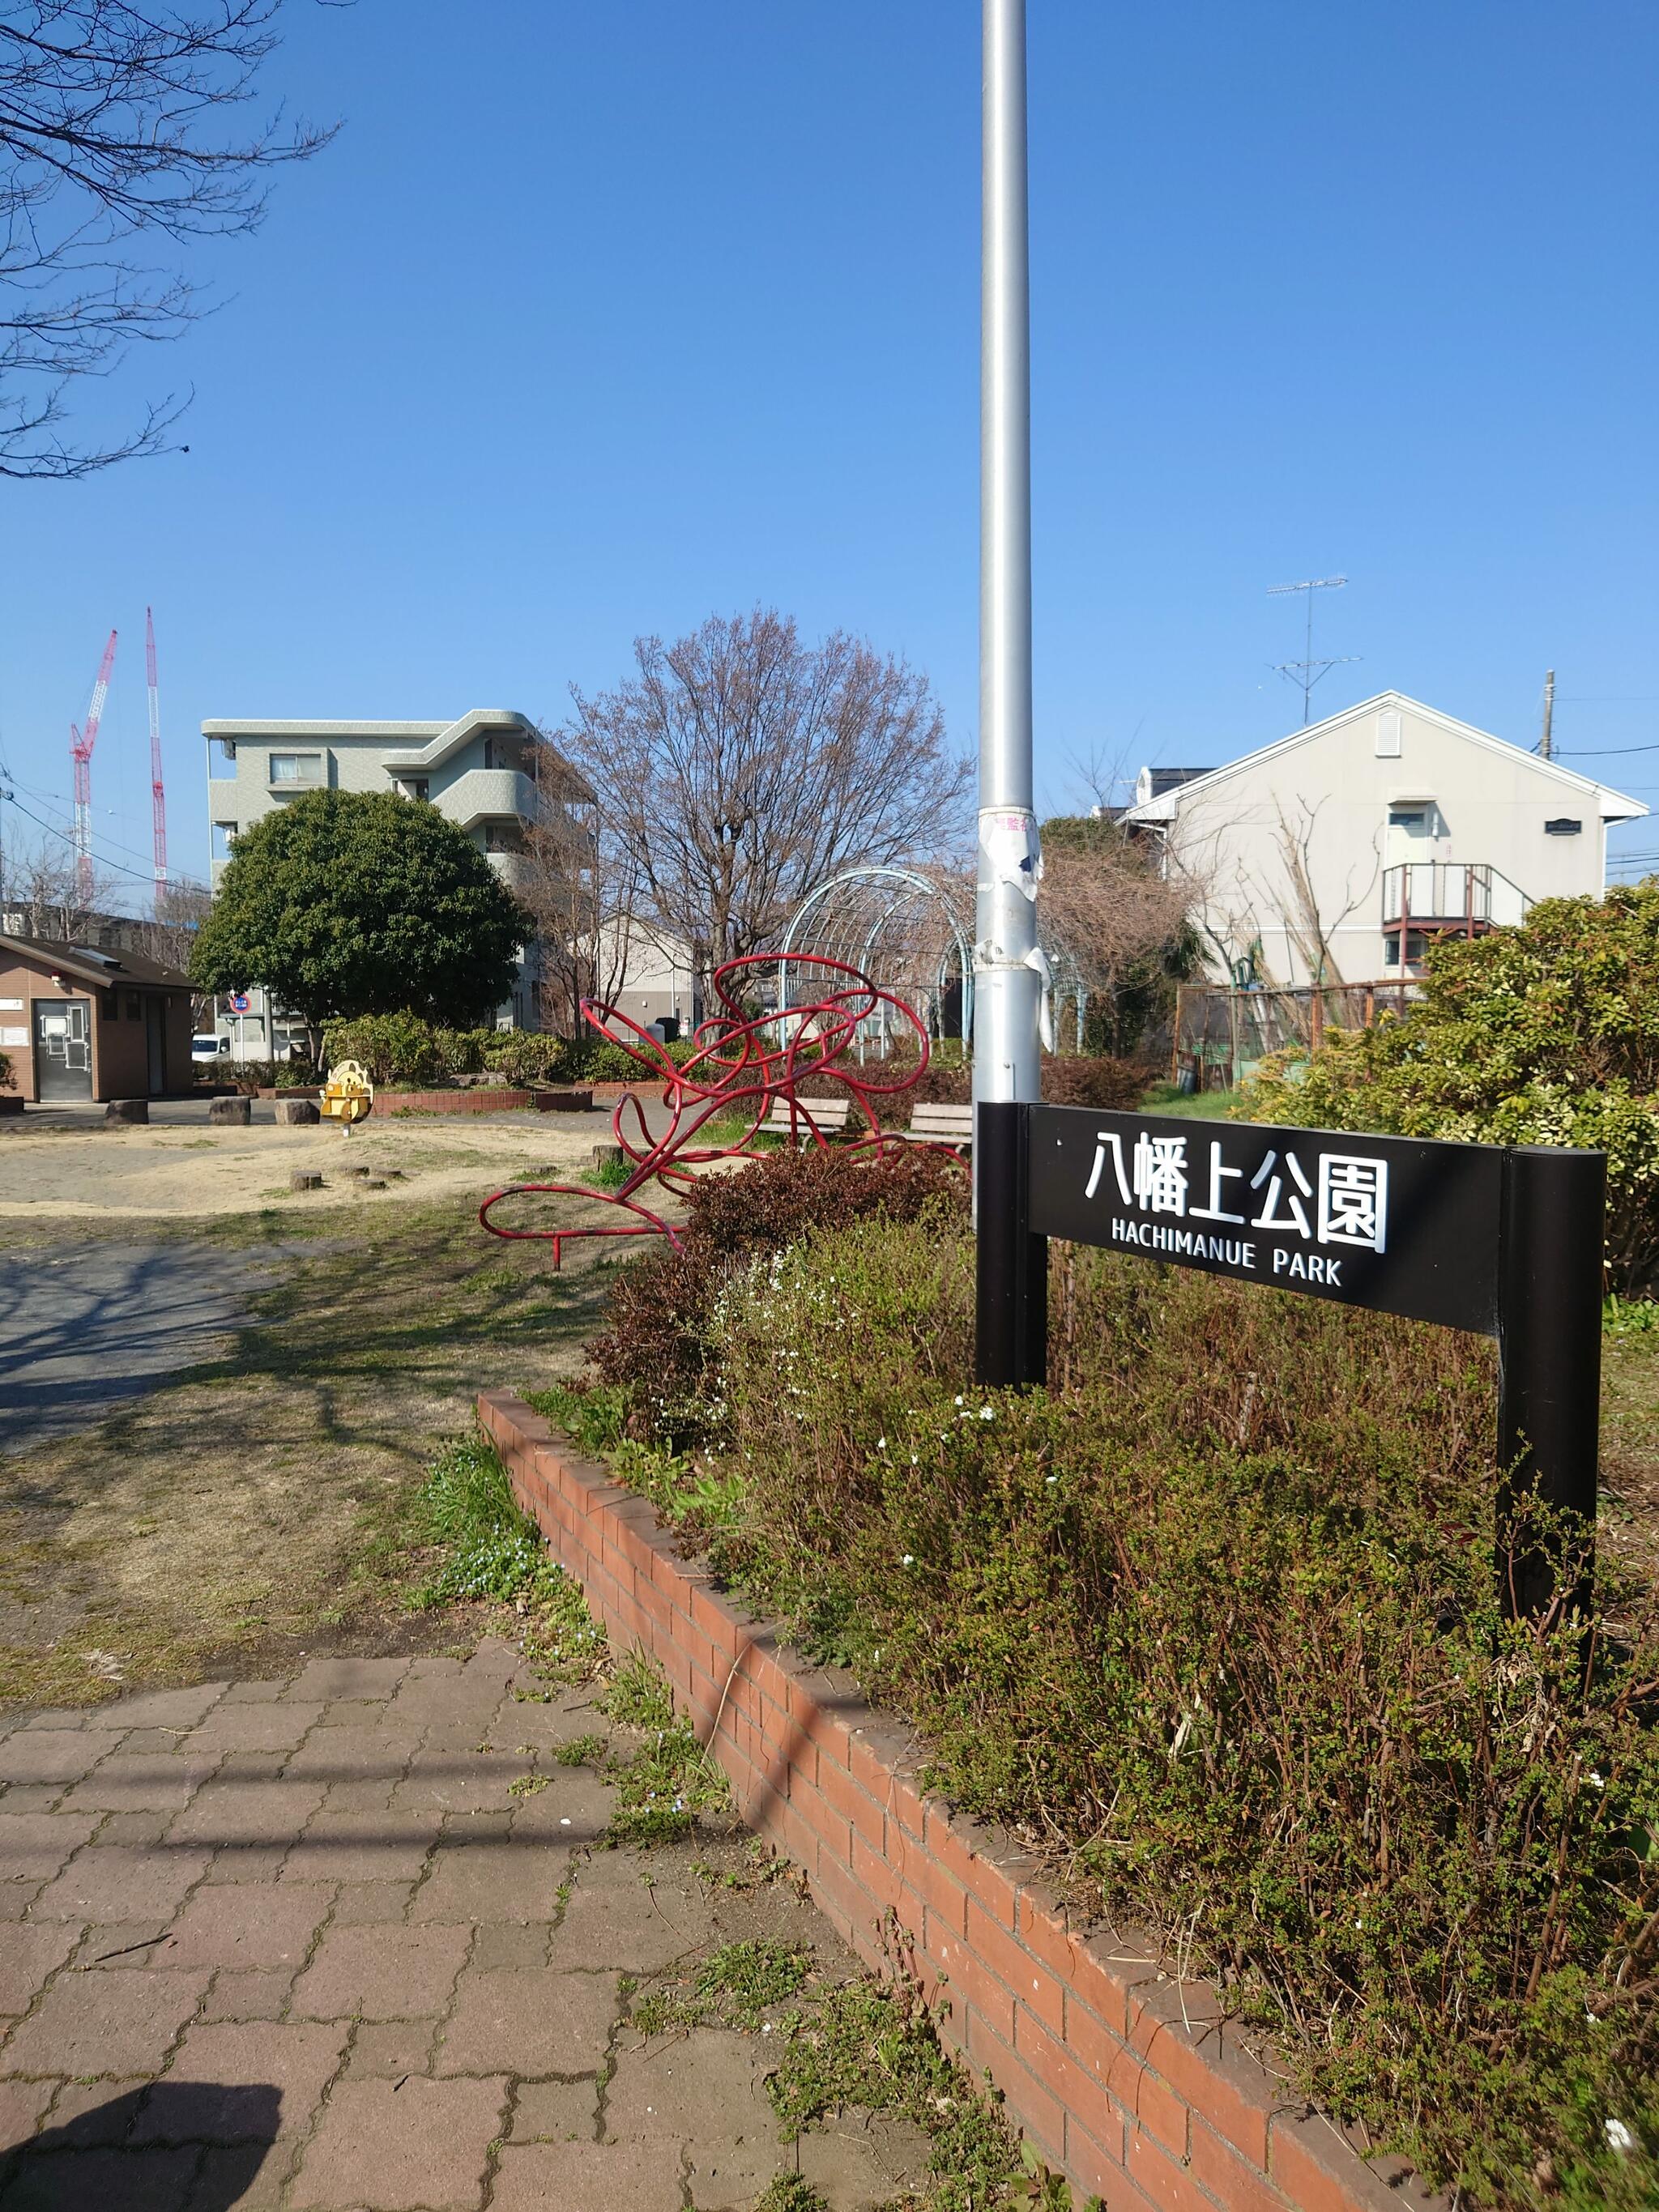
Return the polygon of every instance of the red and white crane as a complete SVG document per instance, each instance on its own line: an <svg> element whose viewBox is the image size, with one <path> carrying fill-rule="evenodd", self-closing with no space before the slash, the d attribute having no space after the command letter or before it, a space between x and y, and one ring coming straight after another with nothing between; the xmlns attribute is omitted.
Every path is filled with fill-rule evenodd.
<svg viewBox="0 0 1659 2212"><path fill-rule="evenodd" d="M146 608L146 653L149 722L152 785L154 858L155 878L158 901L167 882L167 856L165 811L155 648L152 611Z"/></svg>
<svg viewBox="0 0 1659 2212"><path fill-rule="evenodd" d="M117 647L117 632L112 629L102 658L83 729L71 724L71 751L73 768L74 816L71 843L76 857L76 897L83 906L91 903L93 883L90 823L90 763L108 690Z"/></svg>

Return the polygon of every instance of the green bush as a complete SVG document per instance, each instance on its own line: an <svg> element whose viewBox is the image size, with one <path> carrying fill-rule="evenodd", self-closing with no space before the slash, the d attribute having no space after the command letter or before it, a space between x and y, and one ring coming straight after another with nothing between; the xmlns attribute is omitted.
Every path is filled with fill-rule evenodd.
<svg viewBox="0 0 1659 2212"><path fill-rule="evenodd" d="M714 1298L664 1256L647 1263L684 1285L682 1319L700 1347L705 1447L695 1479L726 1478L738 1507L714 1533L714 1566L914 1724L929 1748L931 1787L1025 1837L1087 1911L1160 1929L1282 2042L1302 2090L1477 2206L1645 2206L1659 2190L1659 1757L1651 1728L1659 1639L1652 1594L1598 1581L1589 1623L1516 1624L1501 1617L1492 1568L1493 1354L1483 1341L1188 1273L1057 1246L1051 1286L1054 1389L1024 1395L971 1390L972 1243L934 1218L817 1228L787 1249L765 1239L726 1260Z"/></svg>
<svg viewBox="0 0 1659 2212"><path fill-rule="evenodd" d="M12 1061L8 1055L0 1053L0 1090L13 1088L15 1082L15 1073Z"/></svg>
<svg viewBox="0 0 1659 2212"><path fill-rule="evenodd" d="M568 1079L569 1048L566 1042L553 1035L516 1030L497 1032L483 1053L483 1065L491 1072L498 1072L508 1084L520 1087L533 1083L547 1083Z"/></svg>
<svg viewBox="0 0 1659 2212"><path fill-rule="evenodd" d="M755 1161L736 1175L702 1177L694 1187L678 1249L664 1244L623 1269L609 1293L605 1329L590 1348L602 1381L629 1391L634 1429L653 1443L678 1443L701 1436L710 1415L705 1388L708 1359L708 1334L717 1299L734 1267L754 1253L777 1254L815 1224L862 1219L911 1220L924 1213L960 1222L967 1209L967 1180L953 1160L935 1152L907 1147L885 1159L812 1148L783 1150Z"/></svg>
<svg viewBox="0 0 1659 2212"><path fill-rule="evenodd" d="M1608 1180L1607 1261L1615 1287L1622 1291L1650 1281L1659 1263L1659 879L1613 889L1603 899L1551 900L1534 908L1523 926L1430 948L1421 1000L1405 1015L1359 1031L1331 1033L1320 1051L1276 1055L1241 1093L1233 1110L1243 1119L1494 1142L1577 1146L1606 1150Z"/></svg>
<svg viewBox="0 0 1659 2212"><path fill-rule="evenodd" d="M368 1015L327 1024L324 1038L325 1059L331 1066L348 1059L358 1061L376 1085L404 1085L418 1087L440 1082L447 1072L438 1030L413 1013Z"/></svg>
<svg viewBox="0 0 1659 2212"><path fill-rule="evenodd" d="M440 1027L434 1033L434 1041L442 1062L443 1073L451 1077L483 1072L488 1062L488 1056L495 1046L497 1033L492 1029L459 1030Z"/></svg>

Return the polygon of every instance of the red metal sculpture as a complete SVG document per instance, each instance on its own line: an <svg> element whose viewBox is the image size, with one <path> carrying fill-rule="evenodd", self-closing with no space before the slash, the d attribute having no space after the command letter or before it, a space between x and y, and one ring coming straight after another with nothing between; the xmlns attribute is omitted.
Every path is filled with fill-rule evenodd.
<svg viewBox="0 0 1659 2212"><path fill-rule="evenodd" d="M913 1008L853 966L820 955L771 953L733 958L714 971L713 989L723 1011L698 1025L690 1056L679 1066L646 1030L615 1007L583 1000L583 1018L662 1079L668 1127L653 1139L640 1097L629 1091L616 1103L611 1131L632 1170L614 1193L556 1182L516 1184L493 1194L479 1210L481 1224L498 1237L547 1239L557 1268L564 1243L580 1238L663 1236L678 1247L674 1227L635 1195L648 1182L682 1196L692 1186L694 1169L714 1161L755 1157L763 1123L781 1133L785 1118L773 1110L781 1102L791 1139L857 1153L879 1154L906 1143L903 1136L882 1129L872 1101L897 1096L915 1084L929 1061L929 1037ZM631 1222L553 1229L504 1227L490 1218L495 1206L532 1193L597 1198L635 1217ZM920 1057L896 1080L884 1083L848 1057L861 1027L884 1003L916 1033ZM751 970L800 976L819 995L780 1012L750 1013L742 1002L742 987ZM824 1099L802 1097L799 1085L808 1078L830 1079L864 1116L854 1134L838 1134L840 1117L823 1115ZM747 1125L736 1142L698 1147L696 1139L707 1123L736 1110Z"/></svg>

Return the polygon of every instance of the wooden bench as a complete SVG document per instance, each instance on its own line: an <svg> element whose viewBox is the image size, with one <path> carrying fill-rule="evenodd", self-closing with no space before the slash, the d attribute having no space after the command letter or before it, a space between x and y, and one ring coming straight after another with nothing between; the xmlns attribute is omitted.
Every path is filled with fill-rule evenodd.
<svg viewBox="0 0 1659 2212"><path fill-rule="evenodd" d="M756 1133L794 1139L804 1144L813 1141L815 1133L824 1137L846 1132L853 1101L844 1096L797 1099L793 1109L787 1097L774 1097L768 1115Z"/></svg>
<svg viewBox="0 0 1659 2212"><path fill-rule="evenodd" d="M918 1103L914 1109L907 1136L910 1142L947 1146L960 1149L971 1148L973 1134L973 1109L971 1104Z"/></svg>

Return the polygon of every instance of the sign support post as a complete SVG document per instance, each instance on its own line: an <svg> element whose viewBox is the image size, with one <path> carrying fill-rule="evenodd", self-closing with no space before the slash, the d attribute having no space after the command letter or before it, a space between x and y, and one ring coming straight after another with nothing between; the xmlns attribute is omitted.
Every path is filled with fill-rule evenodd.
<svg viewBox="0 0 1659 2212"><path fill-rule="evenodd" d="M1598 1152L1531 1146L1505 1149L1497 1338L1500 1373L1498 1430L1499 1552L1510 1516L1528 1494L1594 1528L1597 1507L1605 1157ZM1554 1592L1555 1575L1548 1555L1537 1552L1515 1557L1504 1595L1507 1611L1531 1614L1547 1609Z"/></svg>
<svg viewBox="0 0 1659 2212"><path fill-rule="evenodd" d="M976 1300L977 1380L994 1387L1042 1387L1047 1381L1048 1238L1029 1231L1027 1115L1013 1103L981 1101L976 1111L975 1161L978 1188Z"/></svg>
<svg viewBox="0 0 1659 2212"><path fill-rule="evenodd" d="M1571 1528L1592 1540L1596 1513L1605 1155L1554 1147L1504 1147L1252 1124L1217 1123L981 1099L977 1109L976 1378L988 1387L1041 1387L1047 1380L1047 1244L1053 1236L1496 1338L1499 1361L1496 1517L1500 1596L1507 1612L1535 1616L1582 1595L1583 1579L1558 1589L1561 1553L1589 1552ZM1513 1526L1534 1498L1563 1518L1528 1547L1515 1548Z"/></svg>

